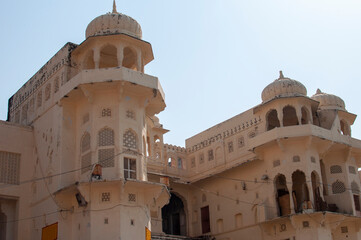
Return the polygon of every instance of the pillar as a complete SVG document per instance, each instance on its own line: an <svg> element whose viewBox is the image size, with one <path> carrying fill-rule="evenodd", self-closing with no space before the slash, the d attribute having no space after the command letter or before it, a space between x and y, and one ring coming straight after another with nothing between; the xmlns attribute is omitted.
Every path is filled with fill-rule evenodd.
<svg viewBox="0 0 361 240"><path fill-rule="evenodd" d="M280 127L283 127L283 109L279 107L278 109L277 107L277 116L279 120L280 124Z"/></svg>
<svg viewBox="0 0 361 240"><path fill-rule="evenodd" d="M296 106L295 109L296 110L296 114L298 121L298 125L301 125L302 123L302 112L300 106Z"/></svg>
<svg viewBox="0 0 361 240"><path fill-rule="evenodd" d="M117 49L117 53L118 67L121 67L122 65L123 60L124 56L123 50L124 52L124 46L120 44L121 45L118 45Z"/></svg>
<svg viewBox="0 0 361 240"><path fill-rule="evenodd" d="M94 48L93 50L94 54L93 58L94 56L94 59L95 69L99 69L100 57L100 49L98 48Z"/></svg>
<svg viewBox="0 0 361 240"><path fill-rule="evenodd" d="M289 192L290 200L291 215L292 214L296 213L295 212L295 208L293 199L292 188L292 180L289 183L289 180L287 180L288 179L292 179L293 178L291 177L286 177L286 179L287 183L287 188Z"/></svg>

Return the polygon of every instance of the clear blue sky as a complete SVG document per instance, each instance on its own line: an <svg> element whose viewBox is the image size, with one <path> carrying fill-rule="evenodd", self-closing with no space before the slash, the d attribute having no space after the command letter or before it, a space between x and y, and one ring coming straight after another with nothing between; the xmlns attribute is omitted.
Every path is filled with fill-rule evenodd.
<svg viewBox="0 0 361 240"><path fill-rule="evenodd" d="M166 142L184 146L184 139L261 103L261 93L264 87L278 77L278 71L283 70L285 76L298 80L306 86L309 96L313 95L317 89L340 96L345 101L347 110L361 116L360 98L361 44L361 1L357 0L251 0L135 0L129 1L117 0L118 11L133 17L142 25L143 39L152 43L155 60L146 66L146 73L159 77L166 95L167 108L159 116L164 127L171 130L165 137ZM17 0L0 2L0 24L1 28L0 49L1 82L0 93L0 119L6 120L8 98L18 89L67 42L82 43L87 25L92 19L111 10L113 0L64 0L60 1L48 0ZM357 118L352 130L353 137L361 138L361 121Z"/></svg>

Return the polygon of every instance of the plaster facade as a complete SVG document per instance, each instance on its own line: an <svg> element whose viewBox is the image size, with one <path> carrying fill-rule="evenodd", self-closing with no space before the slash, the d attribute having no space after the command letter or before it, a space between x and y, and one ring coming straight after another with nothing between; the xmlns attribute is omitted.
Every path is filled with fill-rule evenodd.
<svg viewBox="0 0 361 240"><path fill-rule="evenodd" d="M146 239L151 230L152 239L217 239L224 240L247 239L361 239L360 176L358 170L361 165L361 141L351 137L351 128L357 116L346 110L344 101L336 96L319 91L311 97L307 96L307 89L301 82L285 77L281 71L280 76L263 90L261 104L187 139L184 148L164 143L163 136L166 132L156 115L165 109L165 96L158 78L144 73L144 66L154 59L151 45L142 39L141 27L133 18L117 12L114 3L113 12L95 18L86 29L86 40L80 44L68 43L9 99L8 120L0 122L0 239L45 239L53 233L60 239Z"/></svg>

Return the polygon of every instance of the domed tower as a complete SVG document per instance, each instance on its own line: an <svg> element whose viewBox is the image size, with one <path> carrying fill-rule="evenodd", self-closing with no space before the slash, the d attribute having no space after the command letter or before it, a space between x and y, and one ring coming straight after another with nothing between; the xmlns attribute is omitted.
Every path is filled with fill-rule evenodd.
<svg viewBox="0 0 361 240"><path fill-rule="evenodd" d="M265 109L266 127L265 131L271 130L276 127L280 127L313 123L313 113L317 108L315 105L316 102L307 97L307 91L304 85L298 81L286 77L285 78L281 70L280 75L278 79L266 86L262 92L262 103L258 109Z"/></svg>
<svg viewBox="0 0 361 240"><path fill-rule="evenodd" d="M339 133L346 135L351 136L351 125L353 124L356 117L354 114L350 113L346 110L344 101L339 97L335 95L322 92L319 88L316 92L311 98L319 102L318 109L319 123L321 127L328 129L336 128Z"/></svg>
<svg viewBox="0 0 361 240"><path fill-rule="evenodd" d="M164 110L165 106L164 94L158 78L144 74L144 66L153 60L152 46L142 39L141 27L137 21L127 15L117 12L115 2L112 12L100 16L91 21L86 30L86 40L76 47L71 53L71 65L70 78L60 91L64 96L59 103L62 112L60 116L63 121L61 133L62 151L61 156L63 169L79 169L63 177L61 184L64 187L77 183L75 189L77 203L75 208L81 211L84 207L90 213L83 216L86 220L80 220L82 216L72 215L72 221L92 221L92 227L98 231L86 230L81 234L82 238L93 239L110 235L115 239L144 239L144 228L151 229L150 206L155 206L156 210L164 205L169 196L165 186L159 183L148 182L147 173L147 164L157 139L157 145L163 145L163 135L166 131L158 121L155 115ZM70 196L67 191L60 191L56 198L63 202L66 209L73 207L74 202L63 200ZM109 208L106 220L102 211L98 213L96 209ZM63 239L73 239L68 236Z"/></svg>

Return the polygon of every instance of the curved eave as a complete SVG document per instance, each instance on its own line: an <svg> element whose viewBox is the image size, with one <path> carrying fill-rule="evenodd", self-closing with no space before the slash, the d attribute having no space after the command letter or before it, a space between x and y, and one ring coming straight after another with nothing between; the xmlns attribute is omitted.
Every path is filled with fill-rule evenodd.
<svg viewBox="0 0 361 240"><path fill-rule="evenodd" d="M253 108L253 112L254 114L269 106L272 103L276 101L285 100L283 99L297 98L301 98L305 100L310 102L312 109L313 110L317 110L319 103L319 102L310 98L306 96L291 96L285 97L279 96L281 97L276 97L272 99L262 103L258 105Z"/></svg>
<svg viewBox="0 0 361 240"><path fill-rule="evenodd" d="M115 33L113 34L108 34L104 35L92 36L89 37L80 44L79 44L77 48L72 51L72 55L76 55L79 54L85 50L90 46L99 41L104 42L111 40L117 40L121 39L130 42L136 46L140 47L142 51L144 64L145 65L152 61L154 57L151 44L148 42L127 34L123 33Z"/></svg>

